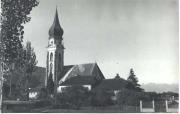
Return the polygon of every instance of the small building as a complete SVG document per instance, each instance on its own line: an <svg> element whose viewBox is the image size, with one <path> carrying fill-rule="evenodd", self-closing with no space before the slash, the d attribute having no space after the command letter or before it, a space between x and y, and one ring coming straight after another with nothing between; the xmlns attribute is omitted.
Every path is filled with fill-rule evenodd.
<svg viewBox="0 0 180 114"><path fill-rule="evenodd" d="M94 88L94 91L105 90L103 91L108 91L113 93L112 98L112 100L116 100L117 98L117 93L123 91L125 88L126 90L127 81L125 79L118 77L117 79L117 75L115 78L111 79L106 79L102 80L102 81L98 86Z"/></svg>

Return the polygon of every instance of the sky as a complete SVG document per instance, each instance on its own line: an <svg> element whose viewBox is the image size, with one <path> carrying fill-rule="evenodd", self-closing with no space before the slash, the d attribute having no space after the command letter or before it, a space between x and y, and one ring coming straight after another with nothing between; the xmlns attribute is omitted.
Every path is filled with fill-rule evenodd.
<svg viewBox="0 0 180 114"><path fill-rule="evenodd" d="M135 73L139 80L139 84L151 83L149 82L158 83L166 83L170 84L174 83L178 83L178 60L179 56L178 52L178 0L39 0L39 5L32 10L30 15L32 20L23 26L25 26L24 42L31 41L36 53L38 62L38 66L46 67L46 60L48 37L48 31L53 22L55 13L56 6L57 6L60 23L64 31L63 40L65 48L64 61L65 65L89 63L97 62L98 65L106 78L114 78L117 73L119 73L120 77L127 79L129 75L130 68L133 68Z"/></svg>

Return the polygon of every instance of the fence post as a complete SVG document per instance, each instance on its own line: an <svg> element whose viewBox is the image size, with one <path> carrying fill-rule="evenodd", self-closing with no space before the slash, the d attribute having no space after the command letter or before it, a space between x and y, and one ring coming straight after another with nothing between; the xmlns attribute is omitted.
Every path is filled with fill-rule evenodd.
<svg viewBox="0 0 180 114"><path fill-rule="evenodd" d="M155 111L155 109L154 100L152 100L152 105L154 113Z"/></svg>
<svg viewBox="0 0 180 114"><path fill-rule="evenodd" d="M168 104L167 100L165 100L166 110L167 113L168 111Z"/></svg>
<svg viewBox="0 0 180 114"><path fill-rule="evenodd" d="M142 101L140 99L140 112L142 112Z"/></svg>

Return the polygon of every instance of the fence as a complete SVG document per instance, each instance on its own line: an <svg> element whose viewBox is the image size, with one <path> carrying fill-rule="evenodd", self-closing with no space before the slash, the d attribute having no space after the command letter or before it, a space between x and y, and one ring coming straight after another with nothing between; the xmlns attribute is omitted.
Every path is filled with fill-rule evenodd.
<svg viewBox="0 0 180 114"><path fill-rule="evenodd" d="M178 102L174 101L166 101L168 100L162 101L157 101L155 102L154 100L150 102L144 101L143 103L142 100L140 100L140 112L170 112L177 113L179 109L178 106L179 105Z"/></svg>
<svg viewBox="0 0 180 114"><path fill-rule="evenodd" d="M143 104L141 100L140 101L140 112L155 112L154 105L154 99L153 101L149 103L150 102L144 102L144 106L143 108ZM149 104L150 104L150 105L149 106Z"/></svg>
<svg viewBox="0 0 180 114"><path fill-rule="evenodd" d="M178 103L174 101L167 101L166 99L165 103L166 101L166 112L178 112L179 110Z"/></svg>

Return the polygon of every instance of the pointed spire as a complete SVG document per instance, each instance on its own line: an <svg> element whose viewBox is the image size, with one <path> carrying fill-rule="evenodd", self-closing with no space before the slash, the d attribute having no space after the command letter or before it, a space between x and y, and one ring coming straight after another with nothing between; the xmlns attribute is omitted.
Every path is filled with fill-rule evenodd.
<svg viewBox="0 0 180 114"><path fill-rule="evenodd" d="M54 20L52 25L49 30L49 35L51 39L51 37L55 38L55 36L60 36L61 39L63 34L63 29L61 28L58 16L57 6L56 5L56 10Z"/></svg>
<svg viewBox="0 0 180 114"><path fill-rule="evenodd" d="M56 5L56 10L55 14L54 21L56 24L59 24L59 19L58 14L57 7Z"/></svg>

